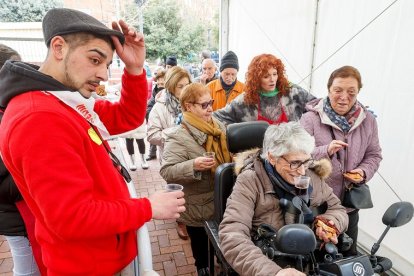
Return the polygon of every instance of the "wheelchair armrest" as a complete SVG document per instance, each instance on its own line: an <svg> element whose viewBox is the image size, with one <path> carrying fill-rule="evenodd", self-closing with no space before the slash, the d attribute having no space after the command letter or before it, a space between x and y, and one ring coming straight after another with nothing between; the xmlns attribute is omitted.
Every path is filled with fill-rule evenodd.
<svg viewBox="0 0 414 276"><path fill-rule="evenodd" d="M218 227L219 229L217 222L213 221L205 221L204 223L204 227L208 237L209 241L213 247L213 248L216 253L216 255L220 255L218 254L222 255L217 257L219 258L220 256L223 260L224 258L224 257L221 251L220 244L219 245Z"/></svg>
<svg viewBox="0 0 414 276"><path fill-rule="evenodd" d="M209 221L205 221L204 223L204 227L208 237L209 241L209 253L210 257L216 256L219 263L222 267L223 271L226 275L237 275L232 268L225 259L222 251L221 250L218 232L219 234L219 226L216 221L211 220ZM214 272L214 267L210 267L210 273ZM214 255L212 254L211 250L214 250ZM209 263L212 264L212 262Z"/></svg>

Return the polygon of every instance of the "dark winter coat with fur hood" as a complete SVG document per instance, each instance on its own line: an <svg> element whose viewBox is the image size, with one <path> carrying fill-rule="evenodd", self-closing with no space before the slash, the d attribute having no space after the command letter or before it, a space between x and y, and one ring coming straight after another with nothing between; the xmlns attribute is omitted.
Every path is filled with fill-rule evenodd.
<svg viewBox="0 0 414 276"><path fill-rule="evenodd" d="M271 224L274 228L279 229L286 224L294 223L292 215L283 212L279 205L275 190L265 169L263 161L260 156L261 150L255 149L240 154L236 159L236 172L238 176L231 195L228 199L226 209L219 233L221 247L227 261L240 275L276 275L281 267L264 255L259 247L255 246L251 238L261 223ZM348 222L348 217L344 208L329 186L323 181L332 171L330 162L326 159L315 162L315 166L306 171L306 175L310 176L312 189L310 196L310 207L317 207L327 202L327 210L322 216L328 220L332 220L340 232L344 232L347 228Z"/></svg>

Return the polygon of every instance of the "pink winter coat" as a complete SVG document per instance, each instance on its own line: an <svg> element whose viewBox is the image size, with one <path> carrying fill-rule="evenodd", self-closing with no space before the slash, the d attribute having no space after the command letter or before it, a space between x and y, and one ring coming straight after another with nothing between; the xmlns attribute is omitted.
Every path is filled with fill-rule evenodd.
<svg viewBox="0 0 414 276"><path fill-rule="evenodd" d="M327 151L329 143L333 140L330 129L332 128L336 140L341 140L348 143L347 152L347 158L343 150L339 151L340 160L343 165L343 171L349 171L358 168L362 169L365 173L367 183L371 179L377 170L382 159L381 150L378 135L378 128L376 120L372 113L364 109L361 113L348 133L346 134L330 120L323 110L323 99L316 99L309 102L306 106L308 112L304 114L300 120L301 125L315 138L316 147L312 155L313 159L330 158L333 166L333 172L326 181L333 189L335 194L340 198L342 198L345 183L336 154L329 156Z"/></svg>

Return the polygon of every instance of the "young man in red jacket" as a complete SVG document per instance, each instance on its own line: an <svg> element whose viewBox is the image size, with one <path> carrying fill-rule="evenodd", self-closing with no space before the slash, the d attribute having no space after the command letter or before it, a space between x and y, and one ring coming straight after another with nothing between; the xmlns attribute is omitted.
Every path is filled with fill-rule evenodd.
<svg viewBox="0 0 414 276"><path fill-rule="evenodd" d="M132 29L124 21L113 22L111 30L90 16L78 11L67 9L52 9L44 17L42 27L49 54L41 68L21 62L7 62L0 73L0 107L5 108L0 137L0 150L5 163L36 219L35 235L40 244L48 275L114 275L130 263L137 254L135 231L152 218L161 219L176 218L185 210L182 192L156 193L148 198L131 199L116 159L110 157L109 148L105 141L107 137L134 129L143 123L146 109L147 87L144 65L145 47L143 36ZM121 100L117 103L95 100L90 96L100 82L107 80L107 68L111 63L114 49L125 65L122 81Z"/></svg>

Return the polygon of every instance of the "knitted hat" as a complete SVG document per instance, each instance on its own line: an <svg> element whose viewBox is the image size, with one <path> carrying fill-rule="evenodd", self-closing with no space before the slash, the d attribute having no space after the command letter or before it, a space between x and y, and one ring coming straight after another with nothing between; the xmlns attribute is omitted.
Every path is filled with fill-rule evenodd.
<svg viewBox="0 0 414 276"><path fill-rule="evenodd" d="M235 68L233 69L239 70L238 58L236 54L232 51L228 51L222 58L221 60L220 67L220 72L227 68Z"/></svg>
<svg viewBox="0 0 414 276"><path fill-rule="evenodd" d="M44 17L42 23L43 33L46 45L49 45L52 38L59 35L64 35L66 34L83 32L100 35L107 36L116 36L123 45L125 39L124 35L120 31L112 30L96 19L89 15L80 11L64 8L56 8L48 11Z"/></svg>
<svg viewBox="0 0 414 276"><path fill-rule="evenodd" d="M177 66L177 60L175 56L171 56L167 57L166 61L166 65L175 66Z"/></svg>

